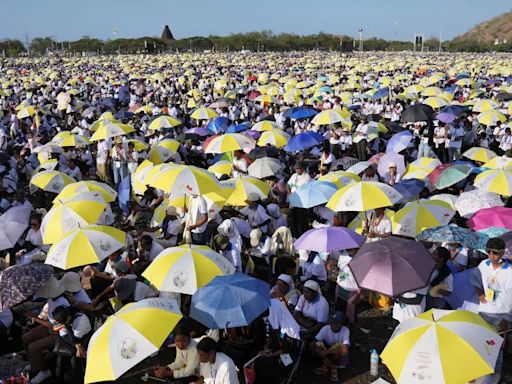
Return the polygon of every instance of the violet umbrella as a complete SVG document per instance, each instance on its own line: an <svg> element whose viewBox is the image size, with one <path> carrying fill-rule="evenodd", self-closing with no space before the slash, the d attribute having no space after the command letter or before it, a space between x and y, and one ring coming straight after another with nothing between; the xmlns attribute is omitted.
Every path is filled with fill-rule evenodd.
<svg viewBox="0 0 512 384"><path fill-rule="evenodd" d="M389 164L394 163L397 168L397 172L401 175L405 174L405 169L404 156L396 153L385 153L379 160L378 166L377 170L382 179L386 173L389 172Z"/></svg>
<svg viewBox="0 0 512 384"><path fill-rule="evenodd" d="M393 237L388 238L374 242L364 244L350 262L349 266L358 284L361 288L381 293L390 296L397 296L403 293L415 290L426 286L435 267L435 260L423 245L414 241Z"/></svg>
<svg viewBox="0 0 512 384"><path fill-rule="evenodd" d="M437 119L442 122L447 124L451 124L457 117L455 114L446 112L442 112L437 115Z"/></svg>
<svg viewBox="0 0 512 384"><path fill-rule="evenodd" d="M494 207L481 209L473 215L471 219L467 222L469 227L476 231L484 229L491 227L501 227L512 231L512 208L509 208L498 206Z"/></svg>
<svg viewBox="0 0 512 384"><path fill-rule="evenodd" d="M348 249L359 248L364 243L365 239L364 237L358 234L353 230L342 227L322 227L324 228L312 229L307 231L294 242L294 247L299 250L304 250L320 252L328 252Z"/></svg>

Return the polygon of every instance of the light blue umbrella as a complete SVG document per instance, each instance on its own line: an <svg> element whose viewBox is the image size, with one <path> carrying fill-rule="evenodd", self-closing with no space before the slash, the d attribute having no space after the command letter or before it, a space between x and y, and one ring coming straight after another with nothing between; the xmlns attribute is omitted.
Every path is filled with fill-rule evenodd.
<svg viewBox="0 0 512 384"><path fill-rule="evenodd" d="M411 131L403 131L394 135L388 142L386 149L386 154L391 152L396 153L400 152L408 147L413 138Z"/></svg>
<svg viewBox="0 0 512 384"><path fill-rule="evenodd" d="M390 89L387 87L377 90L373 95L372 98L374 100L379 100L384 98L388 98L390 94Z"/></svg>
<svg viewBox="0 0 512 384"><path fill-rule="evenodd" d="M266 283L260 280L241 273L231 275L215 277L211 282L201 288L193 295L191 304L190 317L211 329L222 329L239 327L248 325L266 310L270 307L270 286Z"/></svg>
<svg viewBox="0 0 512 384"><path fill-rule="evenodd" d="M337 186L333 183L322 181L312 181L300 187L290 195L290 206L298 208L311 208L326 203L338 190Z"/></svg>
<svg viewBox="0 0 512 384"><path fill-rule="evenodd" d="M441 226L424 230L421 234L417 236L417 240L442 243L444 242L449 243L460 243L469 248L478 250L484 248L487 240L487 236L481 233L478 233L466 228L462 228L456 225L451 224L449 225Z"/></svg>

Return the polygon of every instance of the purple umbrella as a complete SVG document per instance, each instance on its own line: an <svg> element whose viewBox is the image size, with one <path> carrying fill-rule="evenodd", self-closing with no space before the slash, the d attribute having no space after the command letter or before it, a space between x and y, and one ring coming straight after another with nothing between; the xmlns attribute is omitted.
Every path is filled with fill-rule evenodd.
<svg viewBox="0 0 512 384"><path fill-rule="evenodd" d="M323 227L325 228L312 229L307 231L298 239L294 242L294 247L299 250L304 250L320 252L328 252L348 249L359 248L364 243L365 238L354 231L350 229L341 227Z"/></svg>
<svg viewBox="0 0 512 384"><path fill-rule="evenodd" d="M389 164L394 163L397 167L397 172L401 175L405 174L405 169L404 156L396 153L387 153L379 159L378 166L378 172L380 176L384 178L384 176L389 170Z"/></svg>
<svg viewBox="0 0 512 384"><path fill-rule="evenodd" d="M382 240L365 244L361 247L349 264L356 281L361 288L382 293L389 296L395 296L424 287L428 284L430 277L435 266L435 262L433 258L423 245L414 241L393 237L389 237Z"/></svg>
<svg viewBox="0 0 512 384"><path fill-rule="evenodd" d="M193 128L191 128L185 131L185 134L195 134L199 136L205 137L206 136L212 135L212 132L205 128L197 127Z"/></svg>
<svg viewBox="0 0 512 384"><path fill-rule="evenodd" d="M476 268L472 268L459 273L453 274L453 290L451 294L445 298L446 302L454 309L462 307L464 301L470 302L478 305L479 301L475 289L471 282L472 275L475 269Z"/></svg>
<svg viewBox="0 0 512 384"><path fill-rule="evenodd" d="M447 124L451 124L457 117L455 114L444 112L437 114L437 119L442 122Z"/></svg>
<svg viewBox="0 0 512 384"><path fill-rule="evenodd" d="M248 130L242 133L249 137L253 139L253 140L257 140L261 135L261 132L256 131L252 130Z"/></svg>
<svg viewBox="0 0 512 384"><path fill-rule="evenodd" d="M386 147L386 153L398 153L407 148L414 137L410 131L403 131L394 135L390 138Z"/></svg>

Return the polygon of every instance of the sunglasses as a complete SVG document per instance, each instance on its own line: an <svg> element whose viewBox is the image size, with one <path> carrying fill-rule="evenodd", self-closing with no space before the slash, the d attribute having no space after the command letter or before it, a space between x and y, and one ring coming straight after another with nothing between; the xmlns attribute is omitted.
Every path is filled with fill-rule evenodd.
<svg viewBox="0 0 512 384"><path fill-rule="evenodd" d="M504 253L504 249L499 250L497 249L487 249L487 252L490 253L496 254L500 254Z"/></svg>

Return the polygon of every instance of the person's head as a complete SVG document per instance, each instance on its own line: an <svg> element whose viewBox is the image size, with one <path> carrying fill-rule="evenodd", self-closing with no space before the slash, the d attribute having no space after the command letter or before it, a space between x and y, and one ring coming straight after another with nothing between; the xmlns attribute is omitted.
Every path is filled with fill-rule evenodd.
<svg viewBox="0 0 512 384"><path fill-rule="evenodd" d="M258 194L256 193L249 193L247 198L246 201L247 205L248 203L249 208L255 209L258 205L260 198Z"/></svg>
<svg viewBox="0 0 512 384"><path fill-rule="evenodd" d="M328 142L327 140L322 143L323 151L325 154L329 154L330 152L330 145L329 140Z"/></svg>
<svg viewBox="0 0 512 384"><path fill-rule="evenodd" d="M55 308L53 312L53 316L54 320L58 323L66 326L70 326L73 322L76 315L77 311L76 309L70 306L59 306Z"/></svg>
<svg viewBox="0 0 512 384"><path fill-rule="evenodd" d="M33 213L30 218L30 228L36 231L40 229L42 221L42 215L38 213Z"/></svg>
<svg viewBox="0 0 512 384"><path fill-rule="evenodd" d="M114 263L115 262L119 261L121 257L122 251L122 249L120 249L110 254L108 257L109 260Z"/></svg>
<svg viewBox="0 0 512 384"><path fill-rule="evenodd" d="M382 215L385 212L385 208L383 207L378 207L380 208L375 208L375 214L378 216Z"/></svg>
<svg viewBox="0 0 512 384"><path fill-rule="evenodd" d="M502 258L504 254L505 250L505 242L503 239L495 237L497 238L492 238L487 241L486 247L488 258L493 265L494 266L498 266L502 262Z"/></svg>
<svg viewBox="0 0 512 384"><path fill-rule="evenodd" d="M319 285L316 281L312 280L309 280L305 282L303 290L303 294L305 298L308 302L311 302L315 300L320 291L320 289Z"/></svg>
<svg viewBox="0 0 512 384"><path fill-rule="evenodd" d="M240 159L242 157L243 157L244 152L240 150L236 150L235 152L234 150L234 156L235 158Z"/></svg>
<svg viewBox="0 0 512 384"><path fill-rule="evenodd" d="M329 166L327 165L322 165L320 168L320 173L322 176L326 175L329 171Z"/></svg>
<svg viewBox="0 0 512 384"><path fill-rule="evenodd" d="M67 163L68 167L73 170L76 166L76 164L74 160L75 159L69 159Z"/></svg>
<svg viewBox="0 0 512 384"><path fill-rule="evenodd" d="M116 262L114 266L114 268L116 272L117 275L120 276L126 275L130 273L130 266L125 261L121 260L117 262Z"/></svg>
<svg viewBox="0 0 512 384"><path fill-rule="evenodd" d="M123 142L121 138L119 138L115 140L115 147L118 149L122 149L123 146Z"/></svg>
<svg viewBox="0 0 512 384"><path fill-rule="evenodd" d="M286 274L280 274L276 282L276 284L280 292L283 294L287 293L292 285L293 285L293 280L291 276Z"/></svg>
<svg viewBox="0 0 512 384"><path fill-rule="evenodd" d="M390 172L396 172L397 168L397 167L396 163L392 162L390 162L388 166Z"/></svg>
<svg viewBox="0 0 512 384"><path fill-rule="evenodd" d="M508 135L510 135L511 134L511 130L508 126L505 130L505 134Z"/></svg>
<svg viewBox="0 0 512 384"><path fill-rule="evenodd" d="M375 174L375 168L371 166L369 166L365 171L365 175L368 177L373 177Z"/></svg>
<svg viewBox="0 0 512 384"><path fill-rule="evenodd" d="M259 245L262 236L262 232L261 229L257 228L254 229L250 231L250 243L252 247L255 247Z"/></svg>
<svg viewBox="0 0 512 384"><path fill-rule="evenodd" d="M450 260L450 252L444 247L438 247L433 251L432 255L436 262L436 268L438 269L445 265L448 260Z"/></svg>
<svg viewBox="0 0 512 384"><path fill-rule="evenodd" d="M366 116L361 116L360 119L360 123L365 124L369 121L368 120Z"/></svg>
<svg viewBox="0 0 512 384"><path fill-rule="evenodd" d="M217 234L216 236L215 234L214 240L216 247L219 250L224 250L228 247L229 243L229 239L226 235L222 234Z"/></svg>
<svg viewBox="0 0 512 384"><path fill-rule="evenodd" d="M128 149L131 153L133 151L135 147L135 143L133 142L129 142L128 145Z"/></svg>
<svg viewBox="0 0 512 384"><path fill-rule="evenodd" d="M214 362L215 360L217 349L217 343L213 339L209 337L205 337L199 342L197 346L197 350L199 357L200 363L205 363Z"/></svg>
<svg viewBox="0 0 512 384"><path fill-rule="evenodd" d="M189 345L191 340L190 333L185 330L180 328L175 333L174 341L177 348L177 349L182 350L186 349Z"/></svg>
<svg viewBox="0 0 512 384"><path fill-rule="evenodd" d="M143 235L140 239L139 241L139 245L142 250L146 251L150 251L151 247L152 247L153 239L148 235Z"/></svg>
<svg viewBox="0 0 512 384"><path fill-rule="evenodd" d="M455 243L451 242L453 243L448 243L448 245L452 250L457 249L460 247L460 243Z"/></svg>
<svg viewBox="0 0 512 384"><path fill-rule="evenodd" d="M168 206L166 209L166 216L170 219L175 219L177 216L177 211L176 207L172 206Z"/></svg>
<svg viewBox="0 0 512 384"><path fill-rule="evenodd" d="M304 165L301 163L299 162L295 164L294 169L295 173L299 174L297 175L302 175L304 172Z"/></svg>
<svg viewBox="0 0 512 384"><path fill-rule="evenodd" d="M335 311L329 318L329 323L332 331L335 333L339 332L341 329L345 320L345 318L342 312L338 311Z"/></svg>

